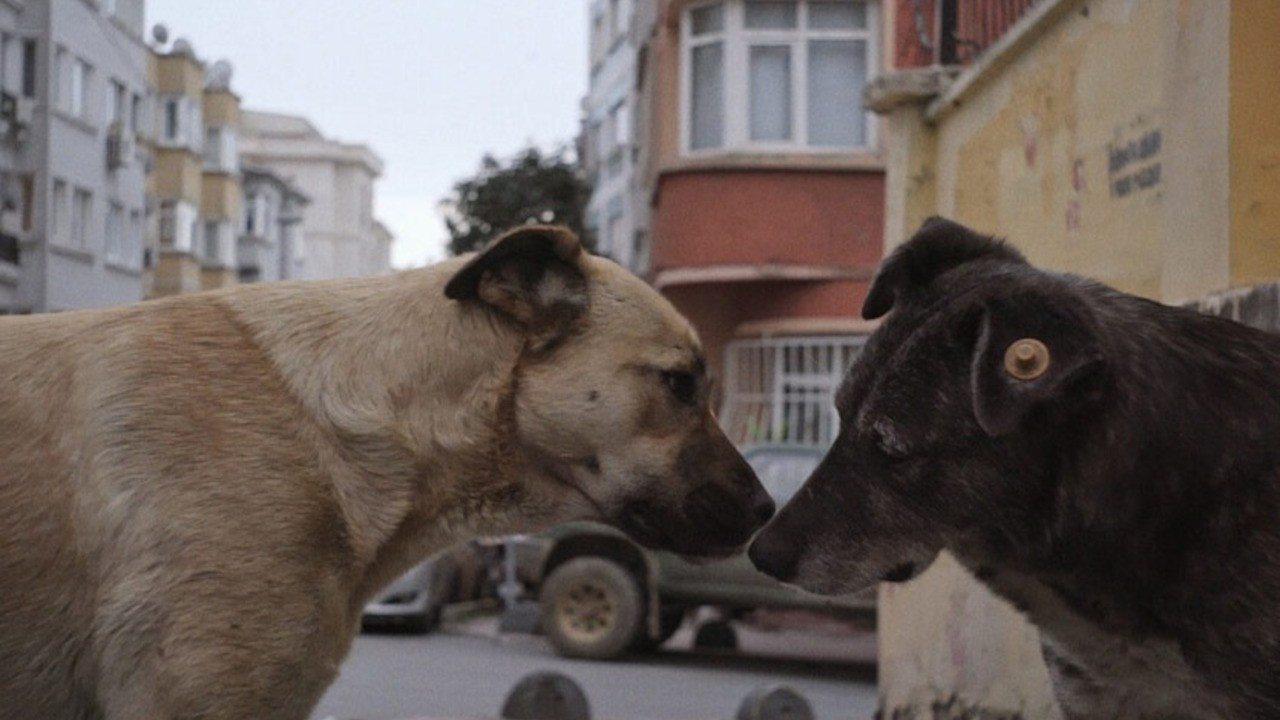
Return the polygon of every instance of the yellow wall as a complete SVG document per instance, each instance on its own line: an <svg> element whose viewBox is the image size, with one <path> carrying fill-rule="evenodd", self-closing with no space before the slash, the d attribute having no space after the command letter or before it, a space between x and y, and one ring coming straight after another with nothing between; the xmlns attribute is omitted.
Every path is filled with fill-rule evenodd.
<svg viewBox="0 0 1280 720"><path fill-rule="evenodd" d="M174 148L160 148L155 148L154 185L156 196L162 200L179 198L187 200L194 204L200 204L202 200L201 188L202 173L201 158L189 150Z"/></svg>
<svg viewBox="0 0 1280 720"><path fill-rule="evenodd" d="M202 197L200 207L201 217L208 219L218 218L239 221L242 198L240 183L235 176L219 173L204 173L202 180Z"/></svg>
<svg viewBox="0 0 1280 720"><path fill-rule="evenodd" d="M200 291L202 287L201 269L198 261L190 254L161 250L159 255L154 274L153 288L149 297L159 297Z"/></svg>
<svg viewBox="0 0 1280 720"><path fill-rule="evenodd" d="M240 123L240 99L233 93L227 90L206 90L203 95L203 103L202 107L203 121L206 126L227 126L238 127Z"/></svg>
<svg viewBox="0 0 1280 720"><path fill-rule="evenodd" d="M200 290L211 290L230 286L238 284L238 279L235 271L230 269L205 267L200 270Z"/></svg>
<svg viewBox="0 0 1280 720"><path fill-rule="evenodd" d="M1280 76L1280 44L1275 40L1280 24L1280 3L1273 0L1233 0L1230 20L1230 139L1231 227L1232 247L1230 266L1232 285L1252 284L1280 277L1280 94L1277 90L1277 80Z"/></svg>
<svg viewBox="0 0 1280 720"><path fill-rule="evenodd" d="M1127 291L1165 300L1189 300L1228 283L1228 232L1226 158L1227 116L1227 4L1218 0L1106 0L1099 2L1061 2L1072 6L1005 69L977 84L956 109L945 109L936 116L937 209L965 223L1006 236L1039 264L1089 275Z"/></svg>
<svg viewBox="0 0 1280 720"><path fill-rule="evenodd" d="M198 99L203 92L204 78L203 67L198 61L188 56L177 54L156 56L156 91L161 94L185 94Z"/></svg>

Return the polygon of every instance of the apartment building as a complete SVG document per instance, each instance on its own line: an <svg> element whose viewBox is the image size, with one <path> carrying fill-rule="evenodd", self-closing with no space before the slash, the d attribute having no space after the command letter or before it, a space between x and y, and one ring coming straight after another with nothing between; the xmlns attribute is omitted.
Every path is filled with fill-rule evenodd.
<svg viewBox="0 0 1280 720"><path fill-rule="evenodd" d="M595 230L598 251L641 275L648 270L647 235L648 203L635 171L632 129L638 108L635 81L638 57L635 41L645 26L645 14L651 16L653 4L631 0L593 0L590 7L589 57L590 63L589 89L583 100L583 141L580 150L580 163L593 189L586 208L588 224Z"/></svg>
<svg viewBox="0 0 1280 720"><path fill-rule="evenodd" d="M735 442L829 445L837 425L832 398L846 368L872 327L856 318L883 247L884 172L876 117L860 107L863 88L881 65L880 3L873 0L786 0L773 2L662 0L637 4L633 28L636 59L631 83L636 97L634 169L648 215L644 243L650 281L692 320L702 336L722 391L720 419Z"/></svg>
<svg viewBox="0 0 1280 720"><path fill-rule="evenodd" d="M305 249L299 277L315 279L389 273L393 236L373 215L373 187L383 168L382 159L365 145L341 142L324 137L311 122L300 116L249 110L242 113L241 157L243 162L266 168L284 178L288 178L310 201L302 209L301 231L305 236Z"/></svg>
<svg viewBox="0 0 1280 720"><path fill-rule="evenodd" d="M160 43L149 53L149 67L155 100L154 125L149 143L154 161L148 189L157 210L151 233L151 255L155 260L148 277L148 298L226 287L238 282L238 231L241 226L243 197L238 148L241 100L231 88L231 65L221 60L206 67L188 41L179 38L167 49Z"/></svg>
<svg viewBox="0 0 1280 720"><path fill-rule="evenodd" d="M141 298L144 254L146 164L136 141L147 125L147 50L143 38L143 0L8 0L0 5L0 311L18 313L66 310L130 302Z"/></svg>
<svg viewBox="0 0 1280 720"><path fill-rule="evenodd" d="M244 165L241 169L244 193L242 226L239 233L237 256L239 281L244 283L294 279L301 277L305 256L305 238L302 227L302 210L311 201L290 180L266 168Z"/></svg>

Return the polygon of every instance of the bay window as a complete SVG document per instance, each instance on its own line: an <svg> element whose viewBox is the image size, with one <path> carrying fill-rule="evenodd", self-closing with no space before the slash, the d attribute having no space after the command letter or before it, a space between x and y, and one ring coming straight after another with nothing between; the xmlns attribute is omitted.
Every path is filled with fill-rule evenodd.
<svg viewBox="0 0 1280 720"><path fill-rule="evenodd" d="M723 0L691 6L685 13L681 23L683 148L688 152L743 149L754 151L847 150L871 145L869 114L861 108L861 93L873 71L875 52L875 4L866 0Z"/></svg>

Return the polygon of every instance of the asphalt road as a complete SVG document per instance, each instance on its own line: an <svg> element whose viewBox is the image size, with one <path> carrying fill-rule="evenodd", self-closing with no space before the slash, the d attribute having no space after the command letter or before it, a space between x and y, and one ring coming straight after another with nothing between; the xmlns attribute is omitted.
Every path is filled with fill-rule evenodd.
<svg viewBox="0 0 1280 720"><path fill-rule="evenodd" d="M743 633L743 653L727 654L689 651L689 629L682 630L660 653L614 662L568 660L557 657L540 637L489 632L490 626L473 621L465 627L451 626L430 635L361 634L337 679L312 715L315 720L401 720L407 718L498 718L506 694L520 678L536 670L553 670L572 676L583 688L589 700L593 720L725 720L734 717L743 698L755 688L775 683L787 684L808 698L816 720L870 720L877 704L873 672L864 665L850 662L831 647L848 647L816 635L784 631Z"/></svg>

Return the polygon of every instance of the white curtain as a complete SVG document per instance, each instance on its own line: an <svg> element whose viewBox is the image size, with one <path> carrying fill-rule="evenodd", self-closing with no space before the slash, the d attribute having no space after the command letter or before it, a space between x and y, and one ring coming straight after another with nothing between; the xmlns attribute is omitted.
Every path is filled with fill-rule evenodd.
<svg viewBox="0 0 1280 720"><path fill-rule="evenodd" d="M792 117L791 50L789 46L767 45L755 45L750 48L750 132L752 141L789 141L792 137Z"/></svg>
<svg viewBox="0 0 1280 720"><path fill-rule="evenodd" d="M865 144L866 134L866 118L861 106L861 94L867 80L866 43L862 40L815 40L808 43L808 144L816 146L855 146Z"/></svg>

